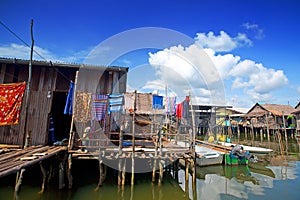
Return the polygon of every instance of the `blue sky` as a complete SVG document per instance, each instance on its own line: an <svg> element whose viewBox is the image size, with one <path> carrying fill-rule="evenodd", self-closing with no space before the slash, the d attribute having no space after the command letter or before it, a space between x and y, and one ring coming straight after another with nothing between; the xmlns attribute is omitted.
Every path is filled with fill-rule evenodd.
<svg viewBox="0 0 300 200"><path fill-rule="evenodd" d="M200 0L146 1L136 0L118 1L114 0L66 1L48 0L32 1L1 0L1 8L0 21L30 45L30 20L34 18L34 28L35 50L44 57L35 56L34 59L81 63L86 61L86 57L102 42L126 31L147 27L156 27L178 32L190 37L194 43L188 45L178 42L173 45L167 46L161 45L161 49L157 48L142 48L125 54L116 59L112 64L129 67L128 90L133 89L148 92L157 89L164 95L164 85L168 84L169 89L168 93L182 97L188 94L191 89L196 102L205 104L216 103L211 100L220 90L224 90L224 99L227 104L237 107L251 107L255 102L289 104L294 106L299 102L300 82L298 76L300 72L299 64L300 34L299 24L300 18L300 1L294 0L263 0L230 0ZM0 56L28 59L30 50L17 38L0 24ZM201 46L212 62L216 66L209 69L218 71L220 81L215 85L207 70L201 67L199 76L195 78L195 73L186 62L178 60L178 56L184 55L185 60L202 67L198 51L193 45ZM98 65L107 64L100 59ZM224 88L219 88L221 80Z"/></svg>

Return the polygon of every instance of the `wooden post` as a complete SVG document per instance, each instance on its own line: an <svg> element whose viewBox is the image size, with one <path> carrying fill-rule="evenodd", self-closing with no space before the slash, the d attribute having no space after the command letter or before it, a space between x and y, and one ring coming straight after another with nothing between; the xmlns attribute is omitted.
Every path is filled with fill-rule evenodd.
<svg viewBox="0 0 300 200"><path fill-rule="evenodd" d="M249 135L253 136L251 138L251 145L253 145L254 135L254 128L252 122L251 123L251 134Z"/></svg>
<svg viewBox="0 0 300 200"><path fill-rule="evenodd" d="M163 167L162 160L159 160L159 175L158 186L160 187L162 183L163 177Z"/></svg>
<svg viewBox="0 0 300 200"><path fill-rule="evenodd" d="M260 128L260 136L261 144L263 141L263 130L264 129Z"/></svg>
<svg viewBox="0 0 300 200"><path fill-rule="evenodd" d="M25 104L25 112L24 133L23 144L24 148L28 147L29 145L30 138L30 134L27 130L28 115L29 105L30 92L32 75L32 70L33 52L34 45L33 30L33 20L32 18L30 26L31 44L30 58L29 62L28 75L28 79L26 87Z"/></svg>
<svg viewBox="0 0 300 200"><path fill-rule="evenodd" d="M18 193L20 191L21 183L22 185L23 173L25 172L25 168L23 168L19 171L18 171L16 179L15 192L16 193Z"/></svg>
<svg viewBox="0 0 300 200"><path fill-rule="evenodd" d="M64 161L62 161L61 163L60 161L59 168L59 188L60 190L64 188L65 184L64 179L64 174L65 170L64 167L65 169L64 165Z"/></svg>
<svg viewBox="0 0 300 200"><path fill-rule="evenodd" d="M267 129L267 134L268 142L270 142L270 136L269 125L267 113L265 114Z"/></svg>
<svg viewBox="0 0 300 200"><path fill-rule="evenodd" d="M119 158L118 167L118 185L120 188L122 181L122 160L123 159Z"/></svg>
<svg viewBox="0 0 300 200"><path fill-rule="evenodd" d="M240 143L240 127L241 126L237 125L237 129L238 137L238 143Z"/></svg>
<svg viewBox="0 0 300 200"><path fill-rule="evenodd" d="M131 174L132 172L131 180L131 184L132 188L134 184L134 180L135 166L135 161L134 163L135 157L135 120L136 104L136 95L137 91L135 89L134 94L134 110L132 120L132 165Z"/></svg>
<svg viewBox="0 0 300 200"><path fill-rule="evenodd" d="M175 179L177 183L179 179L179 175L178 173L179 165L178 167L179 163L179 160L177 159L174 164L175 164L175 170L174 168L175 178Z"/></svg>
<svg viewBox="0 0 300 200"><path fill-rule="evenodd" d="M72 110L73 110L71 122L70 128L69 141L68 146L68 150L72 149L73 148L73 144L75 136L75 132L73 131L74 123L74 111L76 99L76 91L77 87L78 75L79 71L76 71L74 86L73 91L72 108L73 106Z"/></svg>
<svg viewBox="0 0 300 200"><path fill-rule="evenodd" d="M156 161L157 154L153 159L153 163L152 176L152 183L156 182L155 181L155 177L156 169L157 159ZM156 151L157 153L157 150Z"/></svg>
<svg viewBox="0 0 300 200"><path fill-rule="evenodd" d="M285 121L284 113L282 110L282 117L284 130L286 143L287 143L287 139L288 141L287 137L287 133Z"/></svg>
<svg viewBox="0 0 300 200"><path fill-rule="evenodd" d="M121 157L122 153L122 149L123 145L122 146L123 140L123 125L120 126L119 141L119 149L118 156L119 160L118 167L118 186L121 186L122 178L122 159Z"/></svg>
<svg viewBox="0 0 300 200"><path fill-rule="evenodd" d="M186 157L185 160L185 192L188 193L189 193L189 163Z"/></svg>
<svg viewBox="0 0 300 200"><path fill-rule="evenodd" d="M126 158L124 158L123 165L122 176L122 180L121 184L122 186L122 190L124 190L125 181L126 175Z"/></svg>
<svg viewBox="0 0 300 200"><path fill-rule="evenodd" d="M96 191L98 191L100 188L100 186L101 188L106 177L106 167L103 163L102 160L99 160L99 179L98 184L95 190Z"/></svg>
<svg viewBox="0 0 300 200"><path fill-rule="evenodd" d="M68 188L71 189L73 184L73 179L71 171L72 167L72 154L69 154L68 159L68 166L67 170L68 184Z"/></svg>
<svg viewBox="0 0 300 200"><path fill-rule="evenodd" d="M248 132L247 134L247 126L245 126L245 138L246 142L248 138L247 136Z"/></svg>
<svg viewBox="0 0 300 200"><path fill-rule="evenodd" d="M197 199L197 194L196 179L196 170L195 159L197 159L192 157L191 160L192 176L192 187L193 195L193 199Z"/></svg>
<svg viewBox="0 0 300 200"><path fill-rule="evenodd" d="M41 190L39 193L40 194L44 193L45 189L46 179L47 181L47 176L48 172L47 171L44 167L42 161L38 164L40 164L40 168L43 176L43 180Z"/></svg>
<svg viewBox="0 0 300 200"><path fill-rule="evenodd" d="M195 153L195 139L196 131L195 126L196 128L195 123L195 116L192 103L191 96L190 94L189 96L189 101L191 110L192 118L192 138L191 142L192 152L193 156Z"/></svg>

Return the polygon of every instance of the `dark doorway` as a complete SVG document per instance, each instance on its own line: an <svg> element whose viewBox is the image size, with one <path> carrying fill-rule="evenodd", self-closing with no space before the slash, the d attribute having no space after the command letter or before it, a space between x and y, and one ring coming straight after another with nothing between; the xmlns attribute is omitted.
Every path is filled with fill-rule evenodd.
<svg viewBox="0 0 300 200"><path fill-rule="evenodd" d="M56 141L60 141L64 139L69 137L70 128L72 116L64 114L64 110L67 96L67 93L65 92L53 92L53 98L51 111L54 122L55 137Z"/></svg>

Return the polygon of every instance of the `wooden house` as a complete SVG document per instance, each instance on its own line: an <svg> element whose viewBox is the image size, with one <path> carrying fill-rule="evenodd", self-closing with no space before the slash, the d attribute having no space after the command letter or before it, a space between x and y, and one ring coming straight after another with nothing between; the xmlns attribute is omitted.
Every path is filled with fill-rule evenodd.
<svg viewBox="0 0 300 200"><path fill-rule="evenodd" d="M86 77L86 83L83 87L87 87L92 84L98 84L97 91L104 94L109 94L115 91L122 93L126 92L126 83L128 68L122 67L91 66L75 64L55 63L43 61L32 61L32 78L30 88L28 105L26 106L23 100L19 123L14 125L0 126L0 143L11 144L23 146L27 136L31 145L44 145L48 143L48 139L49 119L51 115L54 119L56 140L60 140L64 138L68 138L70 130L72 116L63 114L71 81L75 82L76 72L83 68L86 69L100 71L98 80L93 77ZM0 58L0 84L22 82L28 82L29 66L29 61L27 60Z"/></svg>
<svg viewBox="0 0 300 200"><path fill-rule="evenodd" d="M294 114L296 119L296 124L297 134L299 137L300 127L300 101L295 107L295 111L291 114Z"/></svg>
<svg viewBox="0 0 300 200"><path fill-rule="evenodd" d="M244 116L250 124L250 126L252 126L255 128L264 128L268 127L268 129L275 130L279 130L285 128L291 129L291 130L295 129L295 125L294 114L295 110L292 106L288 105L274 104L262 104L256 103Z"/></svg>

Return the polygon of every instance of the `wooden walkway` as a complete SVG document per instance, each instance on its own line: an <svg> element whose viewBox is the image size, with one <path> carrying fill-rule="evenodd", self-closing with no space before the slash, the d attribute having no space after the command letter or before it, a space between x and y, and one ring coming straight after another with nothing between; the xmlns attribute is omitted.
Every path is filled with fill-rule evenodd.
<svg viewBox="0 0 300 200"><path fill-rule="evenodd" d="M57 155L62 152L66 152L67 148L66 146L32 146L25 149L13 150L15 151L8 152L0 155L0 178L10 174L15 173L22 169L37 163L53 156Z"/></svg>

